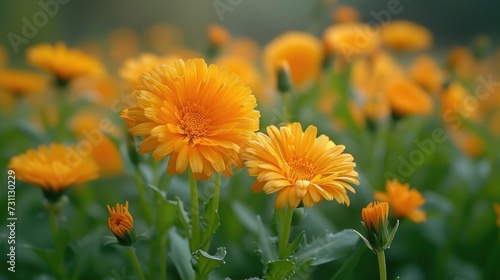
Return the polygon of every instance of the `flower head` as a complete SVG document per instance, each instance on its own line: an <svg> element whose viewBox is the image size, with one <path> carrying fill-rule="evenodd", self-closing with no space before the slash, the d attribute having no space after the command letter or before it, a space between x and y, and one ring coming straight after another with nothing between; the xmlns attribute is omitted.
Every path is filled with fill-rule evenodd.
<svg viewBox="0 0 500 280"><path fill-rule="evenodd" d="M139 78L143 73L148 72L155 67L165 63L168 64L175 62L175 58L171 57L159 57L153 54L149 53L143 53L136 58L130 58L125 61L122 66L119 73L121 77L128 85L129 89L133 89L141 84Z"/></svg>
<svg viewBox="0 0 500 280"><path fill-rule="evenodd" d="M132 134L144 137L138 152L145 153L152 152L153 157L158 160L170 155L167 172L171 174L182 173L189 166L197 179L207 179L215 172L220 172L226 177L232 175L232 166L239 168L243 167L243 162L240 156L241 148L254 134L258 130L260 113L254 109L257 105L255 96L251 92L235 74L231 74L226 68L220 68L216 65L207 66L203 59L192 59L185 61L177 60L174 66L162 65L141 76L142 86L134 92L133 97L138 105L127 110L126 114L129 125L134 125L129 130Z"/></svg>
<svg viewBox="0 0 500 280"><path fill-rule="evenodd" d="M339 6L333 11L332 16L334 22L339 23L346 23L355 22L359 21L360 15L358 10L354 7L346 5L341 5L343 6Z"/></svg>
<svg viewBox="0 0 500 280"><path fill-rule="evenodd" d="M135 235L133 218L128 209L128 200L124 205L117 203L115 207L107 206L110 216L108 219L108 225L111 231L116 237L119 243L124 246L128 246L132 244L135 240Z"/></svg>
<svg viewBox="0 0 500 280"><path fill-rule="evenodd" d="M385 88L385 94L386 94L393 111L399 116L416 115L427 115L431 113L433 109L433 102L431 97L417 85L409 79L400 77L394 79L387 84Z"/></svg>
<svg viewBox="0 0 500 280"><path fill-rule="evenodd" d="M432 44L433 40L431 32L425 27L410 21L402 20L394 20L383 27L381 34L382 40L385 45L392 49L402 51L415 51L428 49Z"/></svg>
<svg viewBox="0 0 500 280"><path fill-rule="evenodd" d="M424 211L417 209L425 203L425 200L421 193L414 189L410 189L409 183L401 184L395 179L391 181L387 181L386 186L387 193L376 191L375 194L375 199L388 202L393 212L394 217L406 217L417 223L422 222L426 220L426 215Z"/></svg>
<svg viewBox="0 0 500 280"><path fill-rule="evenodd" d="M282 127L268 126L267 131L268 135L258 132L256 138L249 143L243 155L250 175L257 177L252 187L253 192L263 191L267 194L278 192L275 202L276 208L281 209L287 204L295 209L301 202L307 207L311 207L315 204L321 202L323 198L330 201L334 199L338 202L349 205L350 201L347 195L347 190L355 193L354 189L350 184L360 184L357 178L358 174L354 169L355 164L351 155L343 152L346 146L337 145L324 135L317 136L317 127L309 126L304 132L300 123L293 123Z"/></svg>
<svg viewBox="0 0 500 280"><path fill-rule="evenodd" d="M102 64L97 60L91 56L77 49L68 49L64 43L58 43L53 46L49 44L41 44L30 47L27 51L27 58L30 63L55 75L59 81L65 82L77 77L84 76L88 76L100 74L104 73Z"/></svg>
<svg viewBox="0 0 500 280"><path fill-rule="evenodd" d="M324 33L324 40L329 51L348 61L356 56L369 54L375 51L378 47L380 43L380 40L377 32L373 32L373 27L367 24L361 23L344 23L331 26Z"/></svg>
<svg viewBox="0 0 500 280"><path fill-rule="evenodd" d="M19 70L0 69L0 89L3 89L10 93L22 95L41 91L46 88L47 84L47 80L42 76L38 74L31 72Z"/></svg>
<svg viewBox="0 0 500 280"><path fill-rule="evenodd" d="M211 44L215 47L220 47L228 42L230 38L230 34L227 29L220 25L214 24L209 26L208 31L208 37Z"/></svg>
<svg viewBox="0 0 500 280"><path fill-rule="evenodd" d="M410 71L410 75L412 79L420 85L426 90L435 93L441 88L444 80L444 75L436 62L430 55L419 55L413 62Z"/></svg>
<svg viewBox="0 0 500 280"><path fill-rule="evenodd" d="M278 69L282 66L283 62L287 62L290 68L292 82L295 86L300 87L307 85L311 81L315 79L319 73L323 57L322 45L318 39L305 32L291 31L277 37L266 45L263 56L266 69L275 82Z"/></svg>
<svg viewBox="0 0 500 280"><path fill-rule="evenodd" d="M365 234L365 236L356 231L355 232L360 236L367 246L367 247L376 252L389 248L394 238L396 232L399 225L399 220L393 230L389 234L388 223L388 218L389 204L386 202L380 202L370 202L367 207L362 209L362 223Z"/></svg>
<svg viewBox="0 0 500 280"><path fill-rule="evenodd" d="M52 144L48 146L41 145L38 150L29 149L26 153L13 157L9 163L9 167L15 171L18 179L42 188L47 199L52 200L57 200L65 189L71 186L98 178L98 167L94 161L89 157L80 155L76 146L65 146L62 144Z"/></svg>

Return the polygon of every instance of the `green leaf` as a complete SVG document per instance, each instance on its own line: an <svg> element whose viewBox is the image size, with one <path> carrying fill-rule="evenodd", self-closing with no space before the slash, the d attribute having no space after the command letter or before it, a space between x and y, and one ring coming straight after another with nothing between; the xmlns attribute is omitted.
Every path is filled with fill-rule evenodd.
<svg viewBox="0 0 500 280"><path fill-rule="evenodd" d="M300 266L309 260L314 259L312 266L320 265L343 257L349 252L354 249L354 247L358 241L359 237L351 230L348 229L334 234L329 232L326 232L314 239L311 243L301 246L296 252L297 259L296 264Z"/></svg>
<svg viewBox="0 0 500 280"><path fill-rule="evenodd" d="M153 191L157 200L165 200L166 202L166 192L159 189L159 188L152 184L147 184L147 187Z"/></svg>
<svg viewBox="0 0 500 280"><path fill-rule="evenodd" d="M195 272L192 267L190 263L191 259L191 254L188 241L186 238L182 238L174 229L169 232L171 243L171 251L169 254L170 258L172 261L182 279L195 279Z"/></svg>
<svg viewBox="0 0 500 280"><path fill-rule="evenodd" d="M194 268L199 274L202 279L206 279L209 273L221 265L225 264L224 259L227 250L223 247L219 247L216 254L212 256L206 252L200 249L195 252L191 261Z"/></svg>
<svg viewBox="0 0 500 280"><path fill-rule="evenodd" d="M190 222L190 220L185 210L184 211L183 203L178 196L177 198L176 196L177 211L180 222L187 234L189 234L190 230L189 224Z"/></svg>
<svg viewBox="0 0 500 280"><path fill-rule="evenodd" d="M278 254L276 246L277 239L275 237L271 237L265 228L260 217L261 216L257 216L258 236L258 244L259 250L261 254L261 261L265 264L271 261L278 260Z"/></svg>
<svg viewBox="0 0 500 280"><path fill-rule="evenodd" d="M305 231L302 231L288 246L286 255L288 256L292 255L305 238Z"/></svg>
<svg viewBox="0 0 500 280"><path fill-rule="evenodd" d="M339 269L332 278L331 280L353 279L352 278L352 276L354 271L358 266L359 261L364 251L364 246L357 246L357 247L354 252L349 257L345 259L343 263Z"/></svg>
<svg viewBox="0 0 500 280"><path fill-rule="evenodd" d="M157 212L157 219L156 223L157 227L156 233L163 237L174 224L177 218L178 206L177 202L168 200L160 199L157 206L158 207Z"/></svg>
<svg viewBox="0 0 500 280"><path fill-rule="evenodd" d="M49 266L50 270L55 271L59 270L58 269L58 265L57 261L56 252L53 250L42 249L30 246L26 246L26 248L30 250L34 253L43 261Z"/></svg>
<svg viewBox="0 0 500 280"><path fill-rule="evenodd" d="M212 239L211 238L220 225L220 218L217 210L218 204L216 199L212 196L206 205L205 210L203 217L201 240L201 246L202 246Z"/></svg>
<svg viewBox="0 0 500 280"><path fill-rule="evenodd" d="M267 265L266 274L264 278L268 280L275 280L290 279L290 277L294 274L295 268L295 263L289 260L279 260L275 261L272 261L267 263Z"/></svg>

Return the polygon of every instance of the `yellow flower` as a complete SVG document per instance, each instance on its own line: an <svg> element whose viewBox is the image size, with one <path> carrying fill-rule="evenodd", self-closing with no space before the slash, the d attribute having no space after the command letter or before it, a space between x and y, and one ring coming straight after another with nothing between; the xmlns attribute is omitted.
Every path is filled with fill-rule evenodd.
<svg viewBox="0 0 500 280"><path fill-rule="evenodd" d="M388 202L393 212L394 217L406 217L417 223L422 222L426 220L426 215L424 211L417 209L425 203L425 200L421 193L414 189L410 189L409 183L401 184L395 179L391 181L387 181L386 185L386 189L387 193L376 191L374 196L376 200Z"/></svg>
<svg viewBox="0 0 500 280"><path fill-rule="evenodd" d="M474 76L477 72L478 64L470 50L468 48L461 46L454 48L449 52L446 63L448 69L452 70L455 73L460 77L471 78L477 78Z"/></svg>
<svg viewBox="0 0 500 280"><path fill-rule="evenodd" d="M10 93L22 95L41 91L47 87L47 82L46 78L38 74L31 72L19 70L0 69L0 89L3 89Z"/></svg>
<svg viewBox="0 0 500 280"><path fill-rule="evenodd" d="M156 24L146 29L144 33L144 38L146 42L152 49L161 53L170 53L173 49L178 47L184 41L182 32L179 28L173 25L165 24Z"/></svg>
<svg viewBox="0 0 500 280"><path fill-rule="evenodd" d="M230 34L227 29L221 26L216 24L213 24L209 26L208 31L208 37L211 44L215 47L220 47L228 42L230 38Z"/></svg>
<svg viewBox="0 0 500 280"><path fill-rule="evenodd" d="M498 203L494 203L494 209L496 213L497 217L496 223L499 228L500 226L500 204Z"/></svg>
<svg viewBox="0 0 500 280"><path fill-rule="evenodd" d="M122 63L125 59L134 55L138 52L139 46L139 39L137 35L133 29L127 28L117 28L110 33L109 39L110 51L110 55L114 62Z"/></svg>
<svg viewBox="0 0 500 280"><path fill-rule="evenodd" d="M121 77L127 84L129 89L133 89L141 84L141 82L139 79L142 73L148 72L155 67L164 64L170 64L177 60L173 57L159 57L153 54L149 53L142 53L139 57L135 58L130 58L125 61L119 71Z"/></svg>
<svg viewBox="0 0 500 280"><path fill-rule="evenodd" d="M112 106L114 102L118 100L119 96L118 86L114 79L109 76L103 75L97 76L91 76L78 79L71 85L71 91L75 93L76 98L83 99L91 101L96 104L104 107L108 107Z"/></svg>
<svg viewBox="0 0 500 280"><path fill-rule="evenodd" d="M432 113L433 107L433 102L430 96L414 83L406 78L396 78L388 83L385 89L385 93L389 101L393 111L399 116L416 115L427 115Z"/></svg>
<svg viewBox="0 0 500 280"><path fill-rule="evenodd" d="M357 178L358 174L354 169L356 165L353 161L353 157L349 154L343 152L346 146L334 144L325 134L316 138L317 130L316 126L309 126L304 132L300 123L293 123L279 128L272 126L267 127L267 135L258 132L255 139L250 142L244 152L244 156L249 175L257 177L251 188L255 192L263 191L267 194L278 192L275 202L276 209L281 209L287 204L291 207L295 208L302 202L305 206L310 207L321 202L323 198L329 201L334 199L339 203L351 204L346 190L356 193L354 189L350 184L360 184Z"/></svg>
<svg viewBox="0 0 500 280"><path fill-rule="evenodd" d="M452 141L456 146L460 150L465 154L473 158L476 158L481 156L485 150L485 146L486 144L484 139L474 131L470 131L463 128L458 129L454 128L447 129L447 133L450 137Z"/></svg>
<svg viewBox="0 0 500 280"><path fill-rule="evenodd" d="M247 60L252 62L256 60L259 55L260 50L259 46L253 39L244 37L243 38L239 38L232 40L228 45L226 49L228 54L232 56L236 56Z"/></svg>
<svg viewBox="0 0 500 280"><path fill-rule="evenodd" d="M318 76L322 62L323 56L322 46L319 40L308 33L295 31L291 31L277 37L265 46L264 53L264 64L268 73L272 79L274 85L276 82L278 70L283 64L286 60L290 68L293 85L297 87L303 87L313 80Z"/></svg>
<svg viewBox="0 0 500 280"><path fill-rule="evenodd" d="M110 120L94 112L80 112L72 119L71 123L72 129L76 136L84 141L88 141L91 145L88 152L89 154L99 167L100 173L103 177L112 177L122 172L123 168L123 161L117 146L116 146L108 135L118 137L119 133L116 126L112 124Z"/></svg>
<svg viewBox="0 0 500 280"><path fill-rule="evenodd" d="M104 73L103 67L98 60L77 49L68 49L64 43L60 42L53 46L48 44L41 44L30 47L27 51L27 58L30 63L55 75L61 81L68 81L74 78L84 76L90 76Z"/></svg>
<svg viewBox="0 0 500 280"><path fill-rule="evenodd" d="M331 26L324 33L324 38L328 51L347 61L357 56L370 54L377 49L380 43L378 32L374 31L374 27L363 23L344 23Z"/></svg>
<svg viewBox="0 0 500 280"><path fill-rule="evenodd" d="M167 172L171 174L182 173L189 166L197 179L207 179L215 172L221 172L226 177L232 175L232 166L239 168L244 167L240 156L241 148L254 134L258 130L260 113L254 109L257 105L255 96L251 92L235 74L230 74L227 68L221 68L213 64L208 67L203 59L193 59L185 61L179 59L174 66L162 65L141 76L142 86L132 94L138 105L128 109L127 116L135 121L134 126L129 130L132 134L144 137L138 152L145 153L152 152L153 157L158 160L170 155Z"/></svg>
<svg viewBox="0 0 500 280"><path fill-rule="evenodd" d="M76 146L68 146L53 143L49 146L41 145L37 150L29 149L26 153L13 157L9 163L9 168L14 170L18 179L39 187L43 189L48 199L54 198L56 200L60 196L61 192L71 186L95 179L99 176L98 171L98 167L94 161L86 155L81 153L81 149Z"/></svg>
<svg viewBox="0 0 500 280"><path fill-rule="evenodd" d="M115 236L121 245L128 246L132 244L135 240L134 224L132 215L128 212L128 200L124 205L117 203L115 207L107 206L110 216L108 219L108 225L111 231Z"/></svg>
<svg viewBox="0 0 500 280"><path fill-rule="evenodd" d="M229 71L234 73L244 82L246 86L250 87L259 100L267 101L266 96L263 96L262 91L262 87L260 78L259 73L255 66L249 61L241 57L236 56L232 55L225 55L227 56L219 57L214 63L218 65L226 67L230 70Z"/></svg>
<svg viewBox="0 0 500 280"><path fill-rule="evenodd" d="M443 92L441 96L441 110L442 116L446 122L453 118L459 117L463 114L465 109L464 104L465 99L468 95L467 90L458 82L454 82L448 86Z"/></svg>
<svg viewBox="0 0 500 280"><path fill-rule="evenodd" d="M410 69L410 76L414 81L420 85L426 90L435 93L437 93L442 86L444 79L444 75L435 61L431 56L427 55L419 55L413 62Z"/></svg>
<svg viewBox="0 0 500 280"><path fill-rule="evenodd" d="M395 20L382 27L381 37L384 44L393 50L404 51L415 51L428 49L432 44L433 40L432 33L425 27L410 21L402 20Z"/></svg>
<svg viewBox="0 0 500 280"><path fill-rule="evenodd" d="M332 14L333 21L337 23L346 23L355 22L359 21L360 16L358 10L354 7L346 5L342 5L335 8Z"/></svg>
<svg viewBox="0 0 500 280"><path fill-rule="evenodd" d="M373 202L375 203L370 202L367 207L362 209L362 219L365 224L369 230L378 231L381 223L383 224L388 218L389 204L386 202Z"/></svg>

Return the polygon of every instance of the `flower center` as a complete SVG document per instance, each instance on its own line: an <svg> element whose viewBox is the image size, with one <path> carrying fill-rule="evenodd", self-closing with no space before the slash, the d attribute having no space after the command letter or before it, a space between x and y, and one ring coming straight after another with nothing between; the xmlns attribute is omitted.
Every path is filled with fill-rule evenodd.
<svg viewBox="0 0 500 280"><path fill-rule="evenodd" d="M305 180L310 181L314 176L315 166L311 160L303 158L299 158L301 159L295 159L290 162L289 161L290 171L290 178L294 180Z"/></svg>
<svg viewBox="0 0 500 280"><path fill-rule="evenodd" d="M189 104L181 109L182 119L180 120L180 124L185 134L188 141L195 144L199 143L201 139L200 138L206 137L209 130L211 126L211 118L209 114L207 114L206 109L201 106L197 104Z"/></svg>

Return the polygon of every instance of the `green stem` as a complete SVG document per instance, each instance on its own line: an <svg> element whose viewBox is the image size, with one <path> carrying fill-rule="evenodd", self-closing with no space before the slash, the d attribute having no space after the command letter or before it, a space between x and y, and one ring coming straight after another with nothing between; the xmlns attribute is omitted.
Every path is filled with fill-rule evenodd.
<svg viewBox="0 0 500 280"><path fill-rule="evenodd" d="M291 92L289 91L282 94L283 104L283 114L284 122L287 123L291 121L291 114L292 110L291 105Z"/></svg>
<svg viewBox="0 0 500 280"><path fill-rule="evenodd" d="M189 177L191 197L191 223L192 223L190 243L191 251L194 252L200 247L200 226L199 205L197 187L197 183L190 168L189 170Z"/></svg>
<svg viewBox="0 0 500 280"><path fill-rule="evenodd" d="M167 236L165 235L161 238L160 243L160 259L159 257L160 265L160 279L162 280L166 280L167 278L167 245L166 247L167 241Z"/></svg>
<svg viewBox="0 0 500 280"><path fill-rule="evenodd" d="M211 198L215 201L213 202L215 206L214 210L211 214L211 219L215 219L216 218L216 214L218 210L219 206L220 191L220 187L221 177L220 173L217 173L215 178L215 182L213 198ZM208 252L211 242L213 234L212 234L210 238L206 243L203 248L204 251Z"/></svg>
<svg viewBox="0 0 500 280"><path fill-rule="evenodd" d="M65 248L60 243L59 228L57 220L58 212L55 206L51 205L51 207L49 211L49 215L51 230L53 238L54 247L56 255L57 261L57 271L56 273L60 275L60 279L67 279L64 264L64 252Z"/></svg>
<svg viewBox="0 0 500 280"><path fill-rule="evenodd" d="M279 230L278 234L279 244L278 243L279 249L279 259L281 260L286 259L287 255L286 256L288 246L289 238L291 230L291 223L293 215L293 208L288 206L287 207L287 208L279 211L285 211L284 216L284 218L282 213L278 214L283 217L280 219Z"/></svg>
<svg viewBox="0 0 500 280"><path fill-rule="evenodd" d="M141 266L139 262L134 248L133 247L129 247L128 250L128 254L139 279L141 280L145 280L145 279Z"/></svg>
<svg viewBox="0 0 500 280"><path fill-rule="evenodd" d="M384 250L379 250L381 251L376 251L377 258L378 260L380 276L380 280L385 280L387 279L386 268L385 255Z"/></svg>

